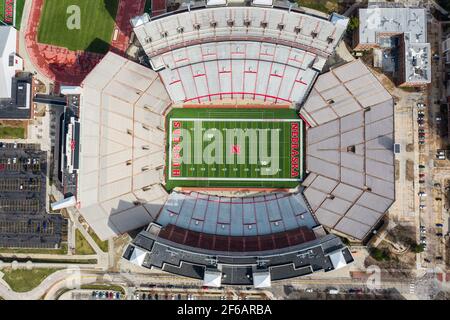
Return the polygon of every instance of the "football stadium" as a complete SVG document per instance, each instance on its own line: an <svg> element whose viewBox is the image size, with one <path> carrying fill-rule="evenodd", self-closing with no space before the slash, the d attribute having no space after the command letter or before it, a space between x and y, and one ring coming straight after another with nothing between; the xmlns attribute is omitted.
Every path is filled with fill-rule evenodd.
<svg viewBox="0 0 450 320"><path fill-rule="evenodd" d="M383 218L395 199L393 99L369 69L359 59L325 67L347 31L348 18L337 14L323 15L307 12L291 3L256 0L243 3L221 0L195 3L151 18L147 13L130 20L147 62L140 64L110 51L84 80L81 87L69 90L79 98L79 137L74 151L77 165L74 193L78 209L102 240L130 232L135 235L122 257L135 265L197 279L206 286L250 285L260 288L271 286L271 282L319 272L332 272L354 262L352 255L341 238L363 245L383 222Z"/></svg>

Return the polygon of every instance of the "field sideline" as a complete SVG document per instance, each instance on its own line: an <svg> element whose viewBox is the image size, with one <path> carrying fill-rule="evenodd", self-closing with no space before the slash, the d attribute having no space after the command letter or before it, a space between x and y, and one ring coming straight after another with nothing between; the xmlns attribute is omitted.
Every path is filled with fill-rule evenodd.
<svg viewBox="0 0 450 320"><path fill-rule="evenodd" d="M271 109L208 109L174 109L167 117L168 139L166 156L167 164L166 176L168 189L178 186L203 187L247 187L278 188L295 187L301 181L303 174L303 122L292 109L277 110Z"/></svg>
<svg viewBox="0 0 450 320"><path fill-rule="evenodd" d="M111 42L118 8L119 0L45 0L40 20L37 39L39 43L54 45L67 48L74 51L79 50L98 53L105 53L109 50L109 46ZM79 29L74 29L70 30L67 25L67 20L71 17L72 13L67 13L69 7L74 5L80 8L81 25Z"/></svg>

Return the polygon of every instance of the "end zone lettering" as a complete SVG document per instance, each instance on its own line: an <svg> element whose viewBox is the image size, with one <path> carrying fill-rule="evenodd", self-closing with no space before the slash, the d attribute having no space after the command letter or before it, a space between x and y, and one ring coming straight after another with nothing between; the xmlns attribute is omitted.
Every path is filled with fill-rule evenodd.
<svg viewBox="0 0 450 320"><path fill-rule="evenodd" d="M300 133L299 128L299 123L297 122L292 122L291 125L291 177L298 177L299 175L299 163L300 159L299 158L299 137Z"/></svg>
<svg viewBox="0 0 450 320"><path fill-rule="evenodd" d="M180 145L177 143L180 143L181 127L181 122L177 121L174 121L173 124L173 139L172 139L174 144L172 150L173 155L172 166L174 167L172 170L172 176L178 177L181 175L179 158L180 160Z"/></svg>

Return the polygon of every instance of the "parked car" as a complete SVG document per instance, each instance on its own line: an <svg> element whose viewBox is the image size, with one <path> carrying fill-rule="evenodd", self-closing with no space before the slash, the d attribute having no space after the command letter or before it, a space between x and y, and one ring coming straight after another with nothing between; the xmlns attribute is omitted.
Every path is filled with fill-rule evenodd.
<svg viewBox="0 0 450 320"><path fill-rule="evenodd" d="M423 165L419 165L419 167L418 165L419 169L424 169L426 167Z"/></svg>
<svg viewBox="0 0 450 320"><path fill-rule="evenodd" d="M443 224L439 223L438 224L437 222L436 227L438 227L442 228L443 226Z"/></svg>
<svg viewBox="0 0 450 320"><path fill-rule="evenodd" d="M443 237L443 234L441 233L436 233L436 236L439 237Z"/></svg>
<svg viewBox="0 0 450 320"><path fill-rule="evenodd" d="M425 108L425 105L422 103L417 103L417 107L420 109Z"/></svg>
<svg viewBox="0 0 450 320"><path fill-rule="evenodd" d="M424 192L422 191L418 193L419 197L425 197L428 195Z"/></svg>
<svg viewBox="0 0 450 320"><path fill-rule="evenodd" d="M425 209L426 207L426 205L424 204L420 204L419 207L421 209Z"/></svg>
<svg viewBox="0 0 450 320"><path fill-rule="evenodd" d="M419 180L419 184L424 184L426 182L423 180Z"/></svg>

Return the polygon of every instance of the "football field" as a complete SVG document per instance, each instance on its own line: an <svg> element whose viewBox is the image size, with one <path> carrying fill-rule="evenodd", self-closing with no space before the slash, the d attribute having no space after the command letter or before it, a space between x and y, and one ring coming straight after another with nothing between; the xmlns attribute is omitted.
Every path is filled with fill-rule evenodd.
<svg viewBox="0 0 450 320"><path fill-rule="evenodd" d="M201 187L246 187L279 188L295 187L301 181L303 174L303 123L294 110L288 109L183 109L173 109L167 117L167 153L166 188L171 189L178 186Z"/></svg>
<svg viewBox="0 0 450 320"><path fill-rule="evenodd" d="M38 42L48 44L64 47L70 50L79 50L100 53L104 53L108 51L112 38L118 6L119 0L45 0L43 9L41 14L38 33Z"/></svg>

